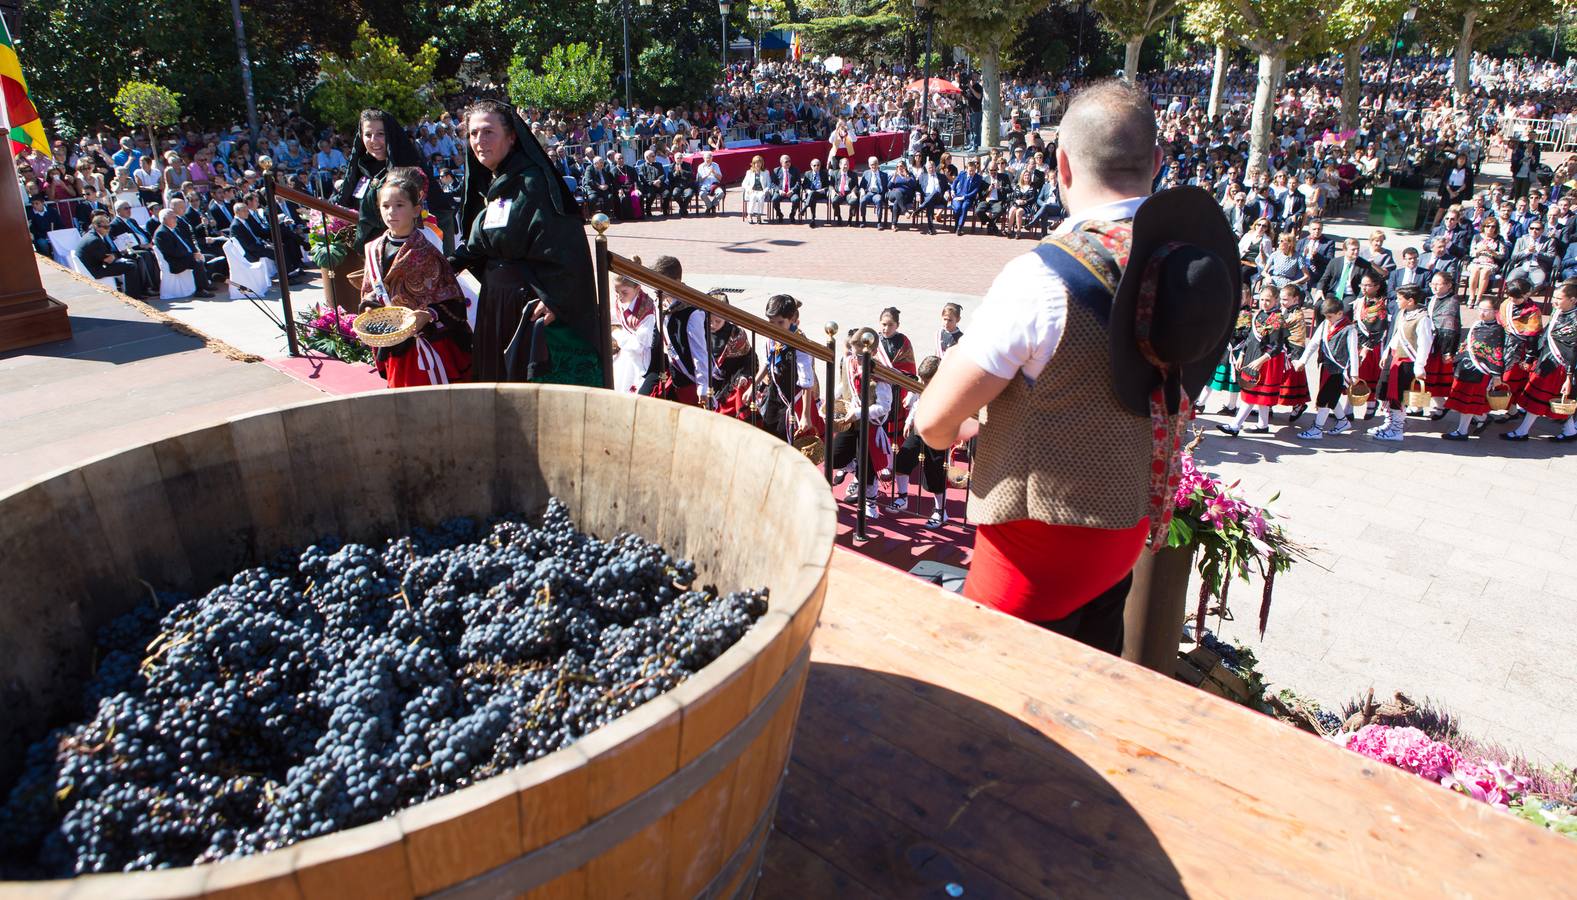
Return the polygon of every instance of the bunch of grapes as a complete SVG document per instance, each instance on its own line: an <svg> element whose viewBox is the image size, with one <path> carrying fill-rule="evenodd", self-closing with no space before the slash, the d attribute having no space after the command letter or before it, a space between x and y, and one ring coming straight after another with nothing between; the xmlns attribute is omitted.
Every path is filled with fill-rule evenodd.
<svg viewBox="0 0 1577 900"><path fill-rule="evenodd" d="M372 547L327 540L243 572L199 598L165 595L106 626L98 636L97 668L84 690L80 723L53 731L28 747L19 778L0 799L0 878L35 878L189 865L263 851L376 820L551 752L681 683L732 646L768 608L764 589L726 594L695 585L695 566L634 535L602 541L576 530L564 505L554 499L539 525L511 517L486 526L461 518Z"/></svg>

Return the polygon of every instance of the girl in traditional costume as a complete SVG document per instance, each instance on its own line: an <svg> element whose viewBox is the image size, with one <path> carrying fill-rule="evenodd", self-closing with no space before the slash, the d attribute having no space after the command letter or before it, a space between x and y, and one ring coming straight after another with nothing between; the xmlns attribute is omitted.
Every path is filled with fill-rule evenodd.
<svg viewBox="0 0 1577 900"><path fill-rule="evenodd" d="M1390 402L1387 424L1370 429L1371 436L1381 440L1401 442L1404 438L1406 397L1416 379L1420 379L1432 345L1433 332L1432 323L1426 311L1420 307L1422 292L1416 285L1400 287L1397 292L1398 314L1382 365L1386 372L1385 398Z"/></svg>
<svg viewBox="0 0 1577 900"><path fill-rule="evenodd" d="M905 335L898 331L901 312L895 307L889 307L881 311L879 319L879 337L875 354L875 361L912 377L916 376L916 357L912 343ZM901 442L907 413L905 401L908 392L894 386L893 413L888 422L889 439L896 443Z"/></svg>
<svg viewBox="0 0 1577 900"><path fill-rule="evenodd" d="M1457 411L1460 417L1454 430L1443 435L1444 439L1456 441L1466 440L1484 426L1489 409L1487 393L1492 383L1499 380L1504 370L1505 334L1497 319L1495 304L1487 298L1478 303L1478 321L1470 328L1457 353L1452 387L1445 405L1447 409Z"/></svg>
<svg viewBox="0 0 1577 900"><path fill-rule="evenodd" d="M939 529L948 521L946 503L948 450L931 450L915 431L912 416L906 416L902 443L895 455L894 466L897 496L888 508L894 513L907 511L911 474L918 464L922 467L924 489L933 495L933 510L926 523L926 528ZM940 357L930 356L921 361L917 369L919 379L927 386L940 366ZM909 393L904 402L912 409L921 395Z"/></svg>
<svg viewBox="0 0 1577 900"><path fill-rule="evenodd" d="M1389 322L1389 314L1384 286L1377 273L1365 272L1360 284L1360 294L1354 305L1354 326L1359 349L1357 378L1365 382L1372 391L1365 418L1374 418L1382 402L1378 397L1382 373L1380 362L1383 356Z"/></svg>
<svg viewBox="0 0 1577 900"><path fill-rule="evenodd" d="M820 433L822 426L815 404L815 377L813 357L786 344L774 341L769 345L766 364L759 377L756 393L761 398L760 407L764 429L790 443L801 434ZM791 331L798 331L800 303L790 295L781 294L770 297L766 305L766 316L772 324Z"/></svg>
<svg viewBox="0 0 1577 900"><path fill-rule="evenodd" d="M1539 304L1530 297L1531 283L1521 277L1508 280L1505 286L1507 297L1501 304L1497 317L1505 333L1504 375L1503 379L1510 393L1512 406L1507 415L1520 406L1524 390L1529 380L1530 365L1537 349L1537 343L1544 327L1542 310Z"/></svg>
<svg viewBox="0 0 1577 900"><path fill-rule="evenodd" d="M1268 433L1271 408L1277 403L1286 368L1286 329L1281 311L1278 307L1278 293L1274 286L1266 284L1259 291L1259 310L1253 315L1249 333L1236 355L1235 362L1242 389L1242 404L1231 425L1217 425L1219 431L1235 437L1242 431L1253 433ZM1257 415L1257 424L1245 427L1245 423L1252 410Z"/></svg>
<svg viewBox="0 0 1577 900"><path fill-rule="evenodd" d="M1303 357L1312 329L1312 311L1305 305L1302 289L1295 285L1287 284L1279 288L1282 319L1285 324L1286 356L1289 361ZM1278 392L1278 405L1290 406L1289 421L1295 421L1305 412L1310 399L1309 380L1304 368L1289 363L1283 370L1283 377Z"/></svg>
<svg viewBox="0 0 1577 900"><path fill-rule="evenodd" d="M1577 419L1555 412L1550 404L1573 395L1573 374L1577 369L1577 282L1565 281L1555 291L1554 308L1531 364L1531 376L1523 392L1521 404L1527 414L1515 430L1501 434L1502 438L1514 441L1526 441L1533 424L1542 416L1562 423L1562 431L1552 439L1563 443L1577 438Z"/></svg>
<svg viewBox="0 0 1577 900"><path fill-rule="evenodd" d="M376 350L376 366L391 387L440 385L469 380L471 361L471 333L467 324L466 301L454 273L440 251L420 233L425 176L416 168L397 168L387 171L378 193L379 221L387 223L387 231L366 244L364 251L365 268L362 283L362 309L397 305L414 310L423 324L417 333L399 345Z"/></svg>
<svg viewBox="0 0 1577 900"><path fill-rule="evenodd" d="M840 420L843 430L835 433L830 450L835 471L835 483L840 483L852 473L859 458L859 428L862 391L867 377L874 377L870 387L870 404L866 407L868 418L867 440L863 478L851 478L843 499L852 503L860 499L859 487L862 479L865 485L866 518L875 518L878 514L876 473L892 465L891 443L884 427L893 407L893 387L865 372L860 353L856 350L854 339L859 329L852 329L849 334L836 388L836 399L841 400L844 413Z"/></svg>
<svg viewBox="0 0 1577 900"><path fill-rule="evenodd" d="M759 366L759 362L750 332L720 316L709 316L707 321L709 350L717 377L717 389L713 395L715 412L748 421L754 411L752 383ZM728 295L721 290L713 290L708 295L724 304L729 304Z"/></svg>
<svg viewBox="0 0 1577 900"><path fill-rule="evenodd" d="M1223 414L1236 414L1238 410L1240 387L1235 360L1250 332L1254 315L1253 307L1245 303L1240 309L1237 320L1221 361L1218 365L1209 383L1197 398L1194 409L1196 413L1204 412L1205 406L1213 394L1221 393L1226 395L1226 403L1219 412Z"/></svg>
<svg viewBox="0 0 1577 900"><path fill-rule="evenodd" d="M636 393L650 368L654 340L656 335L656 308L654 300L633 280L621 276L615 280L614 290L618 301L614 317L614 390L623 393Z"/></svg>
<svg viewBox="0 0 1577 900"><path fill-rule="evenodd" d="M1431 296L1428 301L1427 312L1430 318L1433 337L1429 357L1425 364L1424 375L1425 385L1432 397L1431 408L1427 413L1431 419L1440 419L1446 414L1443 404L1452 387L1460 328L1460 312L1461 302L1455 292L1455 284L1448 274L1436 271L1430 281Z"/></svg>

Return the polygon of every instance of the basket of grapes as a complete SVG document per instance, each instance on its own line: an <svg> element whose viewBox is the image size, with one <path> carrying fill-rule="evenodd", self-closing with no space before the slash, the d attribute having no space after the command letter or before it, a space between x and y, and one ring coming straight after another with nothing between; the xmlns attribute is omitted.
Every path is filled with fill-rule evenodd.
<svg viewBox="0 0 1577 900"><path fill-rule="evenodd" d="M783 777L837 523L821 474L790 446L727 416L609 391L527 385L469 385L368 394L258 413L93 460L0 497L0 688L8 718L0 734L0 893L7 897L97 896L375 898L514 896L572 888L578 896L749 897ZM770 553L737 538L769 499L784 523ZM439 422L419 453L393 454L410 422ZM671 479L680 466L730 475L722 479ZM66 545L80 564L59 564Z"/></svg>
<svg viewBox="0 0 1577 900"><path fill-rule="evenodd" d="M414 335L421 328L421 320L414 310L401 306L383 306L363 312L354 319L352 327L362 343L370 347L381 348L396 346Z"/></svg>

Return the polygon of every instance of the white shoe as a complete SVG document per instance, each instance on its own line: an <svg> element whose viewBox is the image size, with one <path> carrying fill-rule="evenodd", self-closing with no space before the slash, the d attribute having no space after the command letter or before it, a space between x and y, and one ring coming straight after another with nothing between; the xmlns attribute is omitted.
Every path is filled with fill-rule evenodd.
<svg viewBox="0 0 1577 900"><path fill-rule="evenodd" d="M1380 424L1367 428L1366 433L1370 436L1376 436L1385 431L1391 430L1391 425L1388 415Z"/></svg>
<svg viewBox="0 0 1577 900"><path fill-rule="evenodd" d="M1353 430L1353 426L1350 418L1341 418L1336 421L1334 425L1325 432L1328 435L1338 435L1347 433Z"/></svg>
<svg viewBox="0 0 1577 900"><path fill-rule="evenodd" d="M873 500L867 500L865 503L866 520L871 520L878 519L880 516L878 504Z"/></svg>
<svg viewBox="0 0 1577 900"><path fill-rule="evenodd" d="M1403 442L1405 434L1402 429L1394 428L1388 428L1374 436L1378 440L1397 442Z"/></svg>
<svg viewBox="0 0 1577 900"><path fill-rule="evenodd" d="M1297 434L1296 437L1302 440L1322 440L1326 434L1317 426L1312 426L1307 429Z"/></svg>
<svg viewBox="0 0 1577 900"><path fill-rule="evenodd" d="M851 503L858 499L860 492L859 480L854 478L848 478L847 485L844 494L844 500Z"/></svg>
<svg viewBox="0 0 1577 900"><path fill-rule="evenodd" d="M899 496L887 505L887 510L892 513L900 513L905 512L909 509L908 496Z"/></svg>

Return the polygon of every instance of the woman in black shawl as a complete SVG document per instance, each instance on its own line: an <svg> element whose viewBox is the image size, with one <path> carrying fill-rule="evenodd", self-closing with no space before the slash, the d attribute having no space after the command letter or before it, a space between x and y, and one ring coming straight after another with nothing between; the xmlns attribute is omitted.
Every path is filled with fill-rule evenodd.
<svg viewBox="0 0 1577 900"><path fill-rule="evenodd" d="M345 178L332 199L339 205L359 211L356 240L346 258L360 260L363 246L387 230L379 209L378 192L391 168L417 167L431 178L422 162L419 151L409 135L389 113L376 109L366 109L361 112ZM428 191L429 203L433 194L438 192Z"/></svg>
<svg viewBox="0 0 1577 900"><path fill-rule="evenodd" d="M486 99L470 106L462 117L467 127L467 164L461 214L462 243L451 262L457 271L469 269L480 281L473 354L473 376L476 381L528 381L603 387L598 331L610 328L598 315L592 260L577 201L526 125L509 105Z"/></svg>

